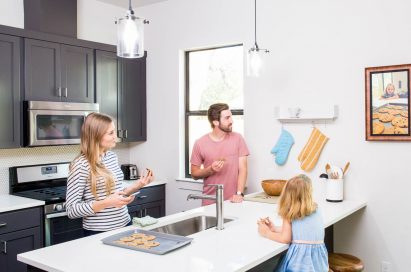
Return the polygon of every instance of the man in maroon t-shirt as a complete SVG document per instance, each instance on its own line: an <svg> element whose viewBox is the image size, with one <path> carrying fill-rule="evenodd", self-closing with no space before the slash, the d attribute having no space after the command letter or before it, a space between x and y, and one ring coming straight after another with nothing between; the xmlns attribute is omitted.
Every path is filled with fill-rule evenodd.
<svg viewBox="0 0 411 272"><path fill-rule="evenodd" d="M245 185L247 176L247 157L249 153L247 146L242 136L238 133L232 131L232 114L227 104L218 103L210 106L208 110L208 119L212 127L212 131L203 136L196 141L194 145L191 157L191 174L194 179L203 179L204 183L203 190L203 194L211 195L215 195L215 187L211 186L204 186L210 184L224 184L224 200L230 199L233 202L243 202ZM203 200L203 205L211 204L215 201Z"/></svg>

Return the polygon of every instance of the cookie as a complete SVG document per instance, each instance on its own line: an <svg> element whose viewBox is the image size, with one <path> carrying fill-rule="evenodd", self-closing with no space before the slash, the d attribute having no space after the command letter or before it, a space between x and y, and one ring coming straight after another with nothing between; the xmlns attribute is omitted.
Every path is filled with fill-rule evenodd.
<svg viewBox="0 0 411 272"><path fill-rule="evenodd" d="M155 240L156 238L156 236L152 235L147 235L141 239L148 241Z"/></svg>
<svg viewBox="0 0 411 272"><path fill-rule="evenodd" d="M384 128L383 134L394 134L394 131L395 127L391 126L390 127Z"/></svg>
<svg viewBox="0 0 411 272"><path fill-rule="evenodd" d="M403 118L404 117L408 118L408 111L401 111L400 114Z"/></svg>
<svg viewBox="0 0 411 272"><path fill-rule="evenodd" d="M396 115L400 114L401 110L393 109L391 109L387 112L392 115Z"/></svg>
<svg viewBox="0 0 411 272"><path fill-rule="evenodd" d="M378 112L383 113L389 113L387 112L391 109L385 108L380 108L378 111Z"/></svg>
<svg viewBox="0 0 411 272"><path fill-rule="evenodd" d="M378 113L373 113L372 115L372 119L379 119L380 115L380 113L376 112Z"/></svg>
<svg viewBox="0 0 411 272"><path fill-rule="evenodd" d="M408 118L400 117L395 117L391 122L393 126L402 128L407 127L408 127Z"/></svg>
<svg viewBox="0 0 411 272"><path fill-rule="evenodd" d="M383 124L378 122L377 122L373 123L372 135L373 134L381 134L384 130L385 128Z"/></svg>
<svg viewBox="0 0 411 272"><path fill-rule="evenodd" d="M394 118L394 116L390 114L386 113L382 114L381 114L379 118L380 121L385 123L387 122L391 122Z"/></svg>
<svg viewBox="0 0 411 272"><path fill-rule="evenodd" d="M394 130L394 134L406 134L408 133L408 129L397 127L395 127Z"/></svg>
<svg viewBox="0 0 411 272"><path fill-rule="evenodd" d="M134 240L135 240L135 238L130 236L125 236L127 237L123 237L119 239L120 241L125 242L130 242Z"/></svg>
<svg viewBox="0 0 411 272"><path fill-rule="evenodd" d="M147 241L143 244L150 247L155 247L160 245L160 242L156 241Z"/></svg>

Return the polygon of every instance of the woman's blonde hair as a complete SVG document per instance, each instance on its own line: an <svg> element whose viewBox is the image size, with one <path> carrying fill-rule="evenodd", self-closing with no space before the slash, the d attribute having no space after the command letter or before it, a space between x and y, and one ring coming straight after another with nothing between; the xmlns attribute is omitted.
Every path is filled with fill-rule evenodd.
<svg viewBox="0 0 411 272"><path fill-rule="evenodd" d="M84 155L88 162L90 167L89 180L92 193L96 199L98 199L97 188L98 178L101 177L104 179L105 183L106 195L110 195L115 186L114 178L112 172L107 169L101 161L100 156L104 150L101 149L100 142L113 121L111 117L107 115L99 113L91 113L86 118L82 126L81 133L80 153L73 162L73 163L80 157Z"/></svg>
<svg viewBox="0 0 411 272"><path fill-rule="evenodd" d="M296 219L301 219L313 213L317 208L317 204L313 201L312 194L312 186L310 178L307 176L302 174L292 178L286 182L285 186L282 191L279 201L279 208L278 213L282 218L287 220L291 222Z"/></svg>

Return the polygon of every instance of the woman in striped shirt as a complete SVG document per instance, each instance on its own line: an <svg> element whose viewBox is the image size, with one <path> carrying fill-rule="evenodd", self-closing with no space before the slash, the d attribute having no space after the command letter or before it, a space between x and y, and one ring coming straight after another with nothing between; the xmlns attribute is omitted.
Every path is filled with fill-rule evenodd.
<svg viewBox="0 0 411 272"><path fill-rule="evenodd" d="M116 131L112 118L106 115L97 113L92 113L87 116L82 127L81 136L81 151L71 164L67 183L66 204L66 208L69 218L83 218L83 227L86 236L123 227L132 223L128 213L127 204L131 203L134 199L133 193L154 180L151 171L131 185L126 188L122 187L123 174L118 164L118 159L114 152L110 151L116 144Z"/></svg>

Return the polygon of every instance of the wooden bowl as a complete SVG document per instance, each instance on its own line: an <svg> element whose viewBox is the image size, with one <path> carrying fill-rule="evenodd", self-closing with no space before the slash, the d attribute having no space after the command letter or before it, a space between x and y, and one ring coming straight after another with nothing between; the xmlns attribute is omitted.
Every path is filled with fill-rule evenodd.
<svg viewBox="0 0 411 272"><path fill-rule="evenodd" d="M263 180L261 183L261 185L265 193L271 196L278 196L280 195L285 184L287 180L277 180L271 179L269 180Z"/></svg>

